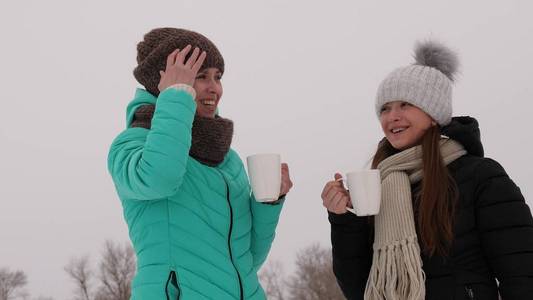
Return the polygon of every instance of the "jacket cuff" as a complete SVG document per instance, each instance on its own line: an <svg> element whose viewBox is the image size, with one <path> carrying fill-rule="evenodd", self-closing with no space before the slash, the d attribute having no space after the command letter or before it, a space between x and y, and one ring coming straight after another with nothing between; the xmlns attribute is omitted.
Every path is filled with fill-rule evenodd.
<svg viewBox="0 0 533 300"><path fill-rule="evenodd" d="M368 216L359 217L354 214L350 212L347 212L343 214L336 214L328 211L328 219L331 224L348 224L368 222Z"/></svg>
<svg viewBox="0 0 533 300"><path fill-rule="evenodd" d="M262 204L267 205L278 205L282 204L285 200L286 193L285 195L281 195L276 201L266 202L261 202Z"/></svg>
<svg viewBox="0 0 533 300"><path fill-rule="evenodd" d="M256 201L252 196L251 201L251 207L253 218L261 222L277 222L283 206L284 198L279 203L275 204L270 204Z"/></svg>

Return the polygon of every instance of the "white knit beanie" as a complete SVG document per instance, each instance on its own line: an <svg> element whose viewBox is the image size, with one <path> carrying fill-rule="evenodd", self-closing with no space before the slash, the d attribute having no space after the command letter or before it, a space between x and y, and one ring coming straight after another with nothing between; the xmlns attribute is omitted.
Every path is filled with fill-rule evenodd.
<svg viewBox="0 0 533 300"><path fill-rule="evenodd" d="M418 42L415 47L415 64L399 68L390 73L381 83L378 89L375 106L377 115L379 117L382 106L387 103L393 101L404 101L412 104L421 109L433 118L439 125L443 126L447 125L451 121L452 113L452 85L458 66L458 59L456 54L451 50L445 46L435 41Z"/></svg>

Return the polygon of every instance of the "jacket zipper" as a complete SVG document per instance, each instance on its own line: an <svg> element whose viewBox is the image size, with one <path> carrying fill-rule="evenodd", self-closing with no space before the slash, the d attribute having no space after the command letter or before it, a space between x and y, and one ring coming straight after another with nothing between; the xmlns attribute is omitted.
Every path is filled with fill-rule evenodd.
<svg viewBox="0 0 533 300"><path fill-rule="evenodd" d="M233 224L233 211L232 206L230 201L230 197L229 186L227 182L225 177L221 171L217 169L217 170L221 175L223 179L226 186L226 197L228 204L230 212L230 224L228 238L228 247L231 261L237 275L239 283L240 297L241 300L243 300L243 289L241 277L239 272L237 269L233 260L232 250L231 245L231 239Z"/></svg>
<svg viewBox="0 0 533 300"><path fill-rule="evenodd" d="M169 300L171 300L169 295L168 290L169 284L171 284L175 286L177 290L177 295L176 299L179 300L181 294L181 290L177 281L177 276L175 271L171 271L167 280L165 288L166 295L166 299Z"/></svg>

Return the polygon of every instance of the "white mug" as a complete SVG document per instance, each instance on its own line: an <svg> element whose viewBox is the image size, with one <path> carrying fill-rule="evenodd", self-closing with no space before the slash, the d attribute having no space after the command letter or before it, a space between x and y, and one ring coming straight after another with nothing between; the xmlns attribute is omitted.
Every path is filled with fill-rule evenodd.
<svg viewBox="0 0 533 300"><path fill-rule="evenodd" d="M248 173L254 197L259 202L267 202L276 201L279 197L281 185L281 158L279 154L255 154L247 157Z"/></svg>
<svg viewBox="0 0 533 300"><path fill-rule="evenodd" d="M349 192L353 208L347 208L347 210L359 216L377 215L379 212L381 200L381 184L380 171L376 169L371 170L365 170L350 172L346 174L346 182Z"/></svg>

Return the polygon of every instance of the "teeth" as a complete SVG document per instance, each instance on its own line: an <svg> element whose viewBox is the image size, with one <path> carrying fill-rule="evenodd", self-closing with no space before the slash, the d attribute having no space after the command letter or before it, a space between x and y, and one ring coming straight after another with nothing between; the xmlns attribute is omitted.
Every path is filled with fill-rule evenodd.
<svg viewBox="0 0 533 300"><path fill-rule="evenodd" d="M203 103L201 104L208 105L215 105L215 101L213 100L205 100L201 102Z"/></svg>
<svg viewBox="0 0 533 300"><path fill-rule="evenodd" d="M392 133L397 133L402 131L406 129L404 128L394 128L393 130L392 128Z"/></svg>

